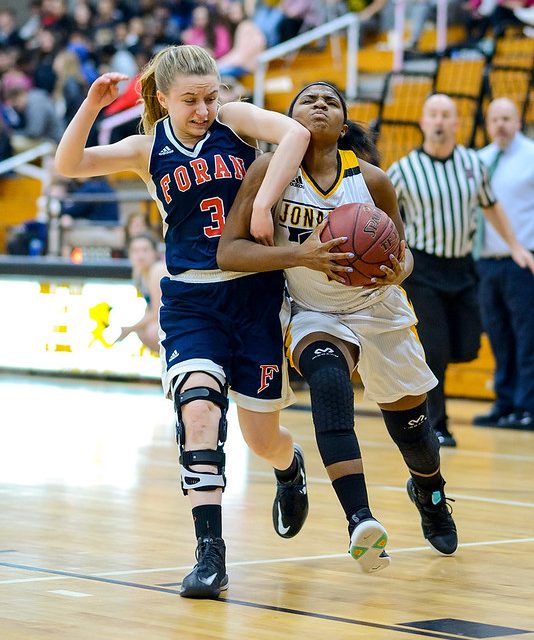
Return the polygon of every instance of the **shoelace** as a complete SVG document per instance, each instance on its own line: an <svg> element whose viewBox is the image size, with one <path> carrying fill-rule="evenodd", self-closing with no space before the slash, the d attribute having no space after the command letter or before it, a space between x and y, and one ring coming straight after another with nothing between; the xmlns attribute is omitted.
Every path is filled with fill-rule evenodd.
<svg viewBox="0 0 534 640"><path fill-rule="evenodd" d="M440 502L436 505L422 503L424 512L428 516L433 535L438 535L442 533L449 533L454 523L449 519L453 512L453 508L450 503L455 502L455 499L447 497L442 493ZM438 515L439 520L435 519Z"/></svg>
<svg viewBox="0 0 534 640"><path fill-rule="evenodd" d="M212 538L206 538L201 541L195 552L195 557L197 561L197 565L202 562L207 566L209 570L218 573L220 567L219 566L221 559L221 554L214 541Z"/></svg>

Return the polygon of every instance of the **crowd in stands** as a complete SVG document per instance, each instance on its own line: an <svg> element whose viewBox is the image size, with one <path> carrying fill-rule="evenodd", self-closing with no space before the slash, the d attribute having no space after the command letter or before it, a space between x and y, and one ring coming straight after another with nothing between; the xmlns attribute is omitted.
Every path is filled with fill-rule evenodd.
<svg viewBox="0 0 534 640"><path fill-rule="evenodd" d="M157 0L32 0L28 11L19 16L13 8L0 8L0 160L45 139L56 142L83 100L90 85L101 73L111 70L126 74L132 80L124 83L119 100L103 113L103 117L135 105L137 101L136 78L147 61L162 48L170 44L196 44L207 48L219 62L221 75L230 82L254 70L257 57L266 47L274 45L347 10L345 3L338 0L288 0L245 3L240 0L183 0L176 2ZM130 130L116 132L119 137L129 134ZM89 141L95 145L97 130Z"/></svg>
<svg viewBox="0 0 534 640"><path fill-rule="evenodd" d="M359 12L362 22L361 34L380 30L379 18L388 0L182 0L176 2L154 0L32 0L20 15L12 8L0 8L0 160L25 149L44 139L56 142L83 100L90 85L101 73L111 70L126 74L131 79L121 87L121 97L103 113L102 118L133 106L137 103L136 80L140 70L153 55L169 44L197 44L209 49L218 62L222 77L232 86L255 68L258 55L265 49L349 11ZM482 36L489 25L504 24L512 12L509 0L470 0L471 34ZM138 123L134 122L115 132L111 142L134 132ZM435 0L409 0L410 5L427 7L419 15L427 16ZM410 46L416 46L425 17L419 19ZM90 144L97 144L98 121L90 138ZM527 8L534 0L512 0ZM236 96L230 91L228 100Z"/></svg>
<svg viewBox="0 0 534 640"><path fill-rule="evenodd" d="M392 3L384 0L130 0L32 0L23 12L8 8L0 8L0 161L25 150L44 140L58 142L65 128L79 108L92 82L105 71L116 71L130 77L123 83L119 97L102 112L89 136L89 146L97 144L101 120L135 106L139 98L137 83L140 72L153 55L168 45L180 43L201 45L209 50L217 60L224 83L221 92L222 102L242 96L241 78L255 70L258 56L262 51L349 11L359 12L361 22L361 34L368 35L380 30L380 15ZM510 2L532 7L534 0L470 0L468 8L471 16L466 35L470 38L483 36L488 26L494 30L513 18ZM425 21L436 0L408 0L408 11L415 11L409 46L416 47ZM136 118L117 126L111 131L110 143L137 132L139 122ZM62 226L66 229L69 216L65 209ZM75 185L73 192L85 186Z"/></svg>

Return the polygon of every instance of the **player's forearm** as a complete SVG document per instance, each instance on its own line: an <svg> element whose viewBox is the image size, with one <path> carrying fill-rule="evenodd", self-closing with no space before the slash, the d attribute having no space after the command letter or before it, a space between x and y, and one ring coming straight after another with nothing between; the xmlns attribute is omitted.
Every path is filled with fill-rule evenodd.
<svg viewBox="0 0 534 640"><path fill-rule="evenodd" d="M277 247L267 246L245 239L237 239L224 245L220 245L217 255L217 261L220 268L224 270L248 272L262 272L278 270L298 266L297 259L297 253L293 247Z"/></svg>
<svg viewBox="0 0 534 640"><path fill-rule="evenodd" d="M298 130L294 130L284 136L273 155L268 167L263 181L254 200L254 211L268 212L278 199L291 180L296 174L308 145L310 133L301 126Z"/></svg>
<svg viewBox="0 0 534 640"><path fill-rule="evenodd" d="M85 100L76 114L69 124L64 133L56 151L55 162L56 170L61 174L70 177L80 177L79 168L83 159L85 147L91 129L99 113L99 109L91 108Z"/></svg>

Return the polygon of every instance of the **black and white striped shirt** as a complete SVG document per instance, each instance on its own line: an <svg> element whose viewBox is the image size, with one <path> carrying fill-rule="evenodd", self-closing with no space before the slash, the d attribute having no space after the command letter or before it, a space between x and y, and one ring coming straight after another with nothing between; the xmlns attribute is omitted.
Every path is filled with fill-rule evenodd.
<svg viewBox="0 0 534 640"><path fill-rule="evenodd" d="M461 258L471 253L473 236L476 224L476 211L478 206L487 207L492 206L496 200L491 189L486 168L474 150L456 144L451 156L445 159L434 158L421 149L416 149L391 165L387 172L395 188L405 224L405 231L408 246L436 256L448 258Z"/></svg>

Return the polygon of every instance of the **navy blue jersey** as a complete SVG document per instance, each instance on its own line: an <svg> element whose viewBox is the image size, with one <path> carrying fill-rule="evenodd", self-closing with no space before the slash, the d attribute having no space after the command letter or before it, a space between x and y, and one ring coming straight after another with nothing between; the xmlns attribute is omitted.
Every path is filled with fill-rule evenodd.
<svg viewBox="0 0 534 640"><path fill-rule="evenodd" d="M216 120L201 140L200 139L192 150L182 145L173 133L170 117L166 117L156 123L149 166L152 182L148 184L149 191L157 203L164 222L167 269L172 276L190 269L208 270L217 269L216 254L225 219L247 170L256 157L258 150L247 144L227 126Z"/></svg>

